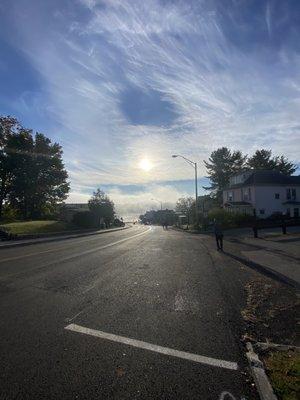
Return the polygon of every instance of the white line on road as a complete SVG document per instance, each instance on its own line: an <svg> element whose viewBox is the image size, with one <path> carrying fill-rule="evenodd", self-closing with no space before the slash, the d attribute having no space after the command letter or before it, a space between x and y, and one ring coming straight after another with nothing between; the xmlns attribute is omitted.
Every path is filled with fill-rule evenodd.
<svg viewBox="0 0 300 400"><path fill-rule="evenodd" d="M74 324L69 325L64 328L68 330L112 341L135 347L140 348L158 353L192 361L199 363L232 370L238 370L238 363L203 356L186 352L180 351L173 349L149 343L142 341L129 338L92 329L84 327Z"/></svg>
<svg viewBox="0 0 300 400"><path fill-rule="evenodd" d="M64 261L75 258L75 257L87 254L93 253L93 252L107 248L123 242L142 235L149 232L152 228L150 226L150 228L140 233L134 235L108 244L103 246L97 247L92 249L77 253L72 254L72 255L62 259L57 261ZM44 250L44 251L27 254L22 255L3 259L0 260L0 263L24 258L53 252L57 252L57 248L52 248L54 249ZM63 250L74 247L74 245L70 245L60 249L61 250Z"/></svg>

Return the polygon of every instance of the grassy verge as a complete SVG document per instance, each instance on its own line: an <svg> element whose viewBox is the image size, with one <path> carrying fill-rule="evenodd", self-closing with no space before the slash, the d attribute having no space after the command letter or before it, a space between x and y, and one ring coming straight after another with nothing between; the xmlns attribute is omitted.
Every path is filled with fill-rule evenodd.
<svg viewBox="0 0 300 400"><path fill-rule="evenodd" d="M267 373L269 377L273 388L276 394L280 400L295 400L299 399L300 387L300 353L296 351L277 351L268 353L265 357L264 361L266 368Z"/></svg>
<svg viewBox="0 0 300 400"><path fill-rule="evenodd" d="M256 278L248 282L245 287L247 299L246 307L242 311L242 316L245 322L247 340L251 340L255 342L269 342L290 345L297 345L297 338L296 331L297 321L300 309L300 301L297 295L297 291L293 288L281 283L277 282L270 278L262 276L257 276Z"/></svg>
<svg viewBox="0 0 300 400"><path fill-rule="evenodd" d="M32 221L16 222L4 224L0 224L0 228L10 233L18 235L32 234L52 233L57 232L63 232L67 230L72 230L79 229L75 225L61 221L45 220L41 220L37 221Z"/></svg>

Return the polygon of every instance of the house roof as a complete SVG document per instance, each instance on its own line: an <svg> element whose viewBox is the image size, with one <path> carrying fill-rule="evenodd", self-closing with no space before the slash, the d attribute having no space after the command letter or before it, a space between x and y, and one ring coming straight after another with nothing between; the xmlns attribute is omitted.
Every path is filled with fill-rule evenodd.
<svg viewBox="0 0 300 400"><path fill-rule="evenodd" d="M243 182L235 185L231 185L230 188L236 188L245 186L258 185L269 185L273 184L278 185L300 185L300 176L288 176L283 174L278 171L272 170L253 170L250 176Z"/></svg>

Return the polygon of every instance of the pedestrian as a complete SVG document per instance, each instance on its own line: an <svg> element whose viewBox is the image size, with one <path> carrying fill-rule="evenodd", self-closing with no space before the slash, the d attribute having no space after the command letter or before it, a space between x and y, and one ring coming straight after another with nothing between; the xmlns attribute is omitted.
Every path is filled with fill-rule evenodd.
<svg viewBox="0 0 300 400"><path fill-rule="evenodd" d="M215 219L214 224L214 231L216 240L217 248L218 252L219 250L223 251L223 233L222 229L221 224L219 224Z"/></svg>

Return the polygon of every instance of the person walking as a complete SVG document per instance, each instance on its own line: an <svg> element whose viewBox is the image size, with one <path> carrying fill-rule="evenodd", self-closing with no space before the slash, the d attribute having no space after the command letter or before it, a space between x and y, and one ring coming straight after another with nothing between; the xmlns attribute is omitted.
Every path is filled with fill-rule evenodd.
<svg viewBox="0 0 300 400"><path fill-rule="evenodd" d="M214 224L214 230L217 247L218 252L219 250L223 251L223 233L222 229L221 224L219 224L215 219Z"/></svg>

